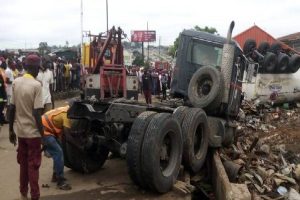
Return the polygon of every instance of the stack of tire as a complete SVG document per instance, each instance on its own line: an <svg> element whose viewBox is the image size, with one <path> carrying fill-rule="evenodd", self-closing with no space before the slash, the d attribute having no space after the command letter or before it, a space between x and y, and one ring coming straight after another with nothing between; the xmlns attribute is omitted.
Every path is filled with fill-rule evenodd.
<svg viewBox="0 0 300 200"><path fill-rule="evenodd" d="M268 42L262 42L257 46L256 42L252 39L247 39L244 44L243 51L246 57L250 58L254 61L259 63L260 67L259 68L258 73L265 74L286 74L293 73L297 72L300 67L300 56L296 54L292 55L289 55L283 52L281 44L277 42L270 45Z"/></svg>

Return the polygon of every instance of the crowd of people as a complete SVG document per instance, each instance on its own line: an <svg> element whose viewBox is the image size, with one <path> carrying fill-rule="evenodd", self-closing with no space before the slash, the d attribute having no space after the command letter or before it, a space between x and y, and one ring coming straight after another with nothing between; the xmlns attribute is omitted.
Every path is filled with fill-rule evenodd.
<svg viewBox="0 0 300 200"><path fill-rule="evenodd" d="M140 92L144 94L145 100L147 104L152 104L152 95L156 96L160 96L162 93L161 101L166 100L167 96L167 90L170 89L171 77L171 72L166 70L160 70L144 68L140 68L140 69L136 71L137 76L139 80Z"/></svg>
<svg viewBox="0 0 300 200"><path fill-rule="evenodd" d="M44 95L44 102L47 106L46 111L52 107L48 105L53 104L53 97L52 93L58 92L62 92L79 89L81 88L83 82L82 77L86 74L86 70L80 65L79 60L68 60L60 57L52 58L47 57L41 57L41 65L37 79L42 84L43 88L43 93L48 95ZM18 56L14 55L0 54L0 124L6 123L6 116L4 116L3 111L6 107L6 105L9 105L12 91L12 82L18 77L22 77L25 73L25 56Z"/></svg>
<svg viewBox="0 0 300 200"><path fill-rule="evenodd" d="M51 59L41 57L35 54L31 54L23 58L12 56L8 56L0 54L0 124L9 123L9 136L10 142L16 145L18 140L17 161L20 166L20 187L21 199L26 199L30 188L31 199L39 199L40 194L38 182L39 176L39 169L41 162L41 155L42 149L53 158L53 169L52 182L57 182L57 188L64 190L72 189L70 185L66 183L63 171L64 165L63 152L58 140L63 132L69 131L70 126L70 122L66 115L68 107L61 109L55 109L53 97L53 92L61 92L68 91L72 89L80 89L85 72L77 60L70 61L62 58ZM6 113L3 109L7 109Z"/></svg>

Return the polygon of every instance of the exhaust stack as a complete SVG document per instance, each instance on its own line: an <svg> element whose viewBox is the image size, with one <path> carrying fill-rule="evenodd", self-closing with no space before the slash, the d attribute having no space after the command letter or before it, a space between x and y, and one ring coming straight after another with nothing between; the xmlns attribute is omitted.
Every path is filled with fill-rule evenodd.
<svg viewBox="0 0 300 200"><path fill-rule="evenodd" d="M231 79L233 65L234 57L235 46L232 43L232 32L235 24L234 21L232 21L229 28L227 35L227 40L223 47L222 61L221 68L221 72L224 78L224 87L225 85L224 92L222 102L223 103L228 104L229 95Z"/></svg>

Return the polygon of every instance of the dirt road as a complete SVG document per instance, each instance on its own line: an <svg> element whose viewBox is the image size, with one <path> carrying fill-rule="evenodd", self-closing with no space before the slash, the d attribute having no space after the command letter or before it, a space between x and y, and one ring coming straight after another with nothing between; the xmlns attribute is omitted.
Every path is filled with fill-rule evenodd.
<svg viewBox="0 0 300 200"><path fill-rule="evenodd" d="M41 199L44 200L74 200L78 199L82 200L111 199L190 199L190 196L181 196L181 194L174 192L169 192L168 194L162 195L155 194L141 190L132 183L127 173L127 168L124 160L118 159L108 160L104 165L102 169L95 173L87 175L77 173L65 167L65 176L71 184L73 188L69 191L62 191L57 189L55 184L51 183L52 167L52 160L43 156L40 171L40 186L45 183L50 187L41 187ZM1 182L0 187L0 199L7 200L12 200L19 199L19 166L16 160L16 147L9 143L8 136L8 126L4 125L1 129L0 136L0 165L1 169L0 174L0 178ZM60 101L55 104L58 106L65 104L65 101Z"/></svg>

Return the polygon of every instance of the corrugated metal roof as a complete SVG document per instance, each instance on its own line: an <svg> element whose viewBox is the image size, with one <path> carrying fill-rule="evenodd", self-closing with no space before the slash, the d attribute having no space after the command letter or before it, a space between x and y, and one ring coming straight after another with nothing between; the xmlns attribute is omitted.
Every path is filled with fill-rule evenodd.
<svg viewBox="0 0 300 200"><path fill-rule="evenodd" d="M277 38L277 40L284 41L299 40L300 38L300 32L296 32L298 33L295 33L284 36Z"/></svg>
<svg viewBox="0 0 300 200"><path fill-rule="evenodd" d="M249 39L253 39L256 41L257 45L257 46L262 42L267 42L270 44L277 42L281 43L283 49L289 50L299 54L299 52L298 52L292 48L278 40L277 40L272 36L268 33L256 25L255 25L240 33L234 37L234 41L235 39L240 45L242 49L246 40Z"/></svg>

